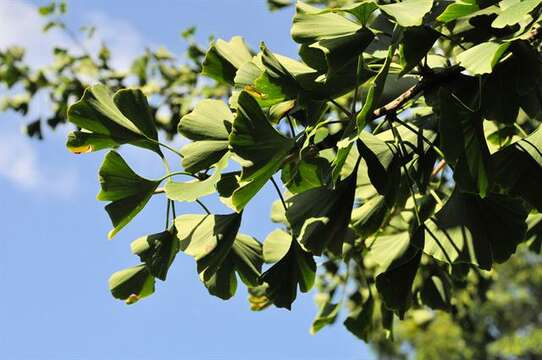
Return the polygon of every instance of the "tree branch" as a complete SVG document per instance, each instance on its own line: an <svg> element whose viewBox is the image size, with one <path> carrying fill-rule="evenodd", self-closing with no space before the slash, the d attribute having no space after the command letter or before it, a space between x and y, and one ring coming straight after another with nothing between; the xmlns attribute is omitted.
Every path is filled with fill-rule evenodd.
<svg viewBox="0 0 542 360"><path fill-rule="evenodd" d="M461 66L456 65L426 77L425 77L415 85L408 89L392 101L381 107L374 110L370 120L395 112L406 103L420 94L441 84L452 78L464 70Z"/></svg>

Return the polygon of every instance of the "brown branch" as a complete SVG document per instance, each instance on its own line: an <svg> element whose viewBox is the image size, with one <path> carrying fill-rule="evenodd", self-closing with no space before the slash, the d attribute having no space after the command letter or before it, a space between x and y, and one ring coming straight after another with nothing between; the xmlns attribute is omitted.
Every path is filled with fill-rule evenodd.
<svg viewBox="0 0 542 360"><path fill-rule="evenodd" d="M390 102L383 106L374 110L371 120L396 111L407 102L420 94L437 86L438 86L452 78L465 69L458 65L453 66L436 73L425 76L420 82L406 90L406 91ZM527 42L531 42L537 39L542 32L542 27L538 26L534 26L530 31L529 35L523 39Z"/></svg>
<svg viewBox="0 0 542 360"><path fill-rule="evenodd" d="M429 75L425 77L415 85L408 89L392 101L381 107L374 110L372 116L371 120L387 114L395 112L407 102L414 98L423 92L432 89L460 73L464 69L457 65L456 65L439 72Z"/></svg>
<svg viewBox="0 0 542 360"><path fill-rule="evenodd" d="M445 167L446 166L446 162L443 158L437 165L434 169L431 176L434 177L440 173Z"/></svg>

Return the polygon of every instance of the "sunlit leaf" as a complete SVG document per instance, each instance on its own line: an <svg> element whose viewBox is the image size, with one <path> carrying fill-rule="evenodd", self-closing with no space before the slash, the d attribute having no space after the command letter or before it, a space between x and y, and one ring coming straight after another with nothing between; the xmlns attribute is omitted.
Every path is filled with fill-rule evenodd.
<svg viewBox="0 0 542 360"><path fill-rule="evenodd" d="M241 66L252 59L252 55L244 40L241 37L235 36L228 42L221 39L218 40L213 43L207 53L204 61L202 74L212 78L219 82L228 83L233 85L236 72Z"/></svg>
<svg viewBox="0 0 542 360"><path fill-rule="evenodd" d="M404 0L400 2L387 5L379 5L380 9L389 15L395 18L396 22L400 25L404 27L418 26L422 24L424 16L431 10L433 4L433 0Z"/></svg>
<svg viewBox="0 0 542 360"><path fill-rule="evenodd" d="M131 247L132 252L140 257L140 259L147 267L151 275L161 280L165 281L169 268L174 260L179 249L179 242L174 232L170 230L167 230L162 232L141 237L132 242Z"/></svg>
<svg viewBox="0 0 542 360"><path fill-rule="evenodd" d="M474 46L464 51L457 56L457 61L471 73L474 75L486 74L491 73L494 67L508 48L510 43L485 42Z"/></svg>
<svg viewBox="0 0 542 360"><path fill-rule="evenodd" d="M208 289L210 293L223 299L231 298L235 293L237 286L236 272L240 275L241 279L250 286L257 286L263 260L261 244L249 236L238 234L241 219L241 215L236 213L227 215L183 215L176 218L175 223L180 243L180 249L197 260L197 267L200 278Z"/></svg>
<svg viewBox="0 0 542 360"><path fill-rule="evenodd" d="M462 193L456 189L445 205L436 215L425 222L426 230L424 252L438 260L450 263L463 262L474 264L483 269L489 270L494 262L501 263L507 260L516 250L518 243L522 241L526 230L525 220L528 215L521 203L515 199L496 194L489 194L484 200L472 194Z"/></svg>
<svg viewBox="0 0 542 360"><path fill-rule="evenodd" d="M221 101L208 99L198 103L192 112L184 116L180 121L178 127L179 133L193 141L182 148L180 153L184 156L183 161L183 165L187 171L194 173L208 168L219 161L228 152L228 139L233 120L233 115L227 106Z"/></svg>
<svg viewBox="0 0 542 360"><path fill-rule="evenodd" d="M269 285L266 290L266 296L278 307L286 308L290 310L291 306L297 295L297 286L303 292L308 292L312 287L314 283L316 269L316 265L311 254L304 251L295 240L290 237L290 242L288 250L284 256L261 276L261 280ZM277 246L284 246L277 242Z"/></svg>
<svg viewBox="0 0 542 360"><path fill-rule="evenodd" d="M162 156L158 143L157 130L146 98L140 90L124 89L119 91L113 95L104 85L96 85L86 89L83 97L68 109L68 120L93 135L88 135L77 132L73 133L67 145L72 152L88 152L102 149L106 147L113 147L127 143L149 149Z"/></svg>
<svg viewBox="0 0 542 360"><path fill-rule="evenodd" d="M239 107L237 115L234 121L230 141L231 150L237 157L243 169L239 182L239 188L232 193L232 203L235 209L239 211L243 209L248 202L263 186L280 167L294 144L292 140L279 133L269 122L256 101L247 92L242 92L239 96Z"/></svg>
<svg viewBox="0 0 542 360"><path fill-rule="evenodd" d="M109 232L108 237L111 238L134 218L144 207L160 183L160 181L149 180L141 177L132 170L117 152L111 151L105 157L99 172L101 190L97 196L97 199L103 201L112 201L105 208L109 215L113 224L114 229Z"/></svg>
<svg viewBox="0 0 542 360"><path fill-rule="evenodd" d="M168 182L164 187L166 195L169 199L176 201L181 201L192 202L201 197L215 193L217 191L216 186L221 177L221 171L227 166L229 158L229 154L226 154L219 162L214 165L214 173L204 180L192 180L188 182Z"/></svg>
<svg viewBox="0 0 542 360"><path fill-rule="evenodd" d="M143 264L116 272L109 278L109 287L113 296L118 299L125 300L127 304L132 304L143 298L148 296L154 293L154 285L155 281L145 265Z"/></svg>
<svg viewBox="0 0 542 360"><path fill-rule="evenodd" d="M316 255L320 255L326 249L337 255L342 255L342 248L351 215L354 200L355 184L355 175L337 183L334 189L324 187L314 188L293 196L287 200L288 207L286 212L286 216L298 241L303 247Z"/></svg>
<svg viewBox="0 0 542 360"><path fill-rule="evenodd" d="M523 20L525 16L535 9L541 2L541 0L522 0L524 1L519 1L503 9L493 21L491 26L495 28L503 28L507 26L515 25Z"/></svg>

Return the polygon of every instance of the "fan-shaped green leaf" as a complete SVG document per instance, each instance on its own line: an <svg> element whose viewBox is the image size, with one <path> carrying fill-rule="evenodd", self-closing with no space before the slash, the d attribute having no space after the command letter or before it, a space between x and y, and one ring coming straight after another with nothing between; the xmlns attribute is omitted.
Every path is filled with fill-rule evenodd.
<svg viewBox="0 0 542 360"><path fill-rule="evenodd" d="M351 215L354 199L356 175L352 175L346 179L338 182L334 189L323 187L311 189L293 196L286 201L288 205L286 216L293 230L293 233L303 247L316 255L320 255L326 249L337 255L342 255L342 248Z"/></svg>
<svg viewBox="0 0 542 360"><path fill-rule="evenodd" d="M519 195L540 211L542 211L542 193L538 190L538 186L542 181L542 127L540 127L527 137L515 143L508 146L492 155L490 161L492 172L494 174L495 182L508 191L513 195Z"/></svg>
<svg viewBox="0 0 542 360"><path fill-rule="evenodd" d="M431 10L433 4L433 0L405 0L400 2L387 5L379 5L380 9L389 15L395 18L396 21L400 26L405 27L418 26L422 24L424 16Z"/></svg>
<svg viewBox="0 0 542 360"><path fill-rule="evenodd" d="M505 261L515 252L517 244L522 241L526 230L525 221L527 214L520 201L506 196L495 194L489 194L484 200L475 195L462 193L456 189L445 205L436 215L425 222L426 230L424 252L438 260L450 263L463 262L475 264L484 269L489 270L494 262L500 263Z"/></svg>
<svg viewBox="0 0 542 360"><path fill-rule="evenodd" d="M214 173L205 180L194 180L182 183L180 182L168 182L164 187L166 195L169 199L176 201L181 201L192 202L201 197L212 194L217 191L216 186L221 177L221 171L227 166L230 155L227 152L219 162L214 165Z"/></svg>
<svg viewBox="0 0 542 360"><path fill-rule="evenodd" d="M311 326L310 332L313 336L326 326L334 323L337 317L338 313L340 309L340 304L324 303L320 308Z"/></svg>
<svg viewBox="0 0 542 360"><path fill-rule="evenodd" d="M238 158L243 169L239 182L239 188L234 191L232 197L232 204L237 211L242 210L249 201L281 166L294 144L293 140L282 135L270 124L255 99L246 92L241 92L238 102L239 106L238 112L233 124L233 128L230 137L230 144L231 150Z"/></svg>
<svg viewBox="0 0 542 360"><path fill-rule="evenodd" d="M468 108L458 97L443 89L440 92L440 125L441 147L447 162L453 166L456 166L454 176L455 179L463 189L470 190L474 186L474 192L479 193L482 197L486 195L489 189L490 182L488 174L488 166L489 152L483 131L483 119L480 111L476 111Z"/></svg>
<svg viewBox="0 0 542 360"><path fill-rule="evenodd" d="M168 270L174 260L179 249L179 242L176 236L172 230L167 230L162 232L141 237L133 241L131 245L132 252L140 257L141 261L146 265L151 275L161 280L166 280Z"/></svg>
<svg viewBox="0 0 542 360"><path fill-rule="evenodd" d="M236 213L228 215L183 215L176 218L175 223L180 243L181 250L196 259L198 271L200 278L208 289L210 293L223 299L227 299L234 295L237 285L235 270L244 282L251 286L257 286L263 260L261 244L250 236L238 234L239 227L242 215Z"/></svg>
<svg viewBox="0 0 542 360"><path fill-rule="evenodd" d="M288 190L294 194L303 192L314 188L321 187L328 183L330 170L330 164L326 159L319 157L312 158L308 158L297 161L288 162L282 169L281 179Z"/></svg>
<svg viewBox="0 0 542 360"><path fill-rule="evenodd" d="M507 26L511 26L516 24L520 22L532 11L542 2L541 0L522 0L524 1L519 1L510 6L503 9L494 20L491 25L494 28L503 28Z"/></svg>
<svg viewBox="0 0 542 360"><path fill-rule="evenodd" d="M96 85L86 89L81 99L70 107L68 111L68 117L69 121L92 135L80 132L73 132L67 144L69 151L79 153L88 152L128 143L149 149L162 156L158 143L157 130L146 99L141 90L129 89L120 90L113 95L104 85Z"/></svg>
<svg viewBox="0 0 542 360"><path fill-rule="evenodd" d="M464 51L457 56L457 61L471 73L474 75L487 74L492 72L494 67L499 61L504 53L509 47L510 43L505 43L485 42L474 46L465 51Z"/></svg>
<svg viewBox="0 0 542 360"><path fill-rule="evenodd" d="M263 244L263 258L266 263L276 263L286 255L290 247L291 239L291 235L281 229L274 229L266 238Z"/></svg>
<svg viewBox="0 0 542 360"><path fill-rule="evenodd" d="M358 338L362 340L367 342L369 340L369 336L373 328L373 320L374 302L374 298L370 295L368 299L363 304L361 307L354 311L346 318L344 322L344 326L354 335Z"/></svg>
<svg viewBox="0 0 542 360"><path fill-rule="evenodd" d="M321 40L339 37L353 34L363 27L338 14L321 12L321 9L311 6L300 1L298 1L291 31L292 38L297 42L302 44L313 43Z"/></svg>
<svg viewBox="0 0 542 360"><path fill-rule="evenodd" d="M423 27L414 27L406 29L403 33L403 38L400 44L399 49L400 61L402 69L400 74L403 75L411 71L414 67L418 65L422 59L426 56L440 35L437 31L429 27L421 26Z"/></svg>
<svg viewBox="0 0 542 360"><path fill-rule="evenodd" d="M408 231L392 235L388 235L376 236L366 257L379 265L376 271L376 286L387 308L396 312L400 318L409 307L411 303L412 291L412 286L421 258L421 252L418 248L423 247L423 231L414 231L411 235Z"/></svg>
<svg viewBox="0 0 542 360"><path fill-rule="evenodd" d="M228 152L228 139L233 120L233 115L230 110L224 102L217 100L206 99L198 103L192 112L184 116L180 121L178 127L178 131L193 142L186 145L180 150L183 155L183 165L187 171L194 173L208 168L219 161Z"/></svg>
<svg viewBox="0 0 542 360"><path fill-rule="evenodd" d="M207 53L203 65L202 74L212 78L216 81L233 85L235 76L238 69L244 64L252 59L252 55L244 40L241 37L235 36L228 42L220 39L213 43Z"/></svg>
<svg viewBox="0 0 542 360"><path fill-rule="evenodd" d="M472 14L476 12L480 9L478 5L477 0L460 0L448 5L444 11L437 18L437 20L447 23L452 21Z"/></svg>
<svg viewBox="0 0 542 360"><path fill-rule="evenodd" d="M112 201L105 208L109 215L113 224L114 229L109 232L108 236L110 239L136 216L144 207L160 183L160 180L148 180L137 175L127 164L117 152L111 151L105 157L99 172L101 190L97 196L97 199L103 201Z"/></svg>
<svg viewBox="0 0 542 360"><path fill-rule="evenodd" d="M278 307L286 308L290 310L291 306L297 295L297 286L303 292L307 292L312 288L315 279L316 265L312 255L304 251L295 240L290 237L290 242L288 251L284 256L261 276L261 280L269 285L266 290L266 296Z"/></svg>
<svg viewBox="0 0 542 360"><path fill-rule="evenodd" d="M109 280L109 287L113 296L118 299L125 300L127 304L132 304L143 298L148 296L154 293L154 287L155 281L147 268L144 264L143 264L113 273Z"/></svg>

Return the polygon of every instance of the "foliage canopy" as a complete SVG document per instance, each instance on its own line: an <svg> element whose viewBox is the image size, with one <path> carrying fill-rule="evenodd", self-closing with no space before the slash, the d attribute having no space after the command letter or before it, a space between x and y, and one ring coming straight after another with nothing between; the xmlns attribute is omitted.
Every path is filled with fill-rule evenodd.
<svg viewBox="0 0 542 360"><path fill-rule="evenodd" d="M405 0L400 2L366 1L312 1L328 5L322 8L298 1L290 35L299 46L299 58L290 58L273 52L262 42L258 50L250 49L241 37L214 41L206 52L191 41L192 29L185 32L191 64L177 65L167 50L149 51L135 61L129 74L118 74L108 65L109 53L105 46L95 60L90 54L75 56L56 48L55 77L25 67L21 50L13 48L0 54L2 82L9 87L22 82L25 93L7 99L3 106L25 113L30 100L39 89L48 88L56 112L47 122L53 127L67 119L78 128L68 136L67 146L74 154L108 150L99 172L101 189L97 200L108 201L106 208L112 222L111 239L141 211L152 196L167 196L167 227L133 241L132 250L142 263L111 275L110 285L113 296L131 304L153 293L155 279L163 280L179 251L195 258L199 278L211 294L227 300L235 295L239 278L248 288L251 309L260 311L271 305L290 309L298 294L316 287L319 310L311 330L314 334L336 320L340 311L346 312L345 327L361 340L372 341L382 354L393 350L381 341L393 337L394 319L407 319L399 328L427 323L436 311L449 312L438 320L463 322L469 307L484 303L487 289L480 284L493 281L495 264L507 262L524 242L540 253L542 200L540 186L542 179L542 62L539 49L540 0L466 1ZM268 181L276 188L278 200L271 206L271 218L278 226L263 242L239 231L245 208ZM166 165L163 178L149 180L135 173L115 150L122 145L153 152ZM210 195L218 196L224 205L224 212L212 215L199 198ZM175 214L175 202L198 202L203 214ZM102 84L88 87L84 81L64 73L85 70ZM189 142L178 150L159 139L161 134L171 137L180 134ZM164 154L167 150L178 156L182 169L172 170ZM41 137L40 119L27 127L30 135ZM292 5L290 1L269 0L272 10ZM200 74L213 79L217 84L201 85ZM150 95L161 99L158 106L147 100ZM55 5L43 14L63 10ZM515 263L530 257L523 251ZM124 88L135 77L137 86Z"/></svg>

